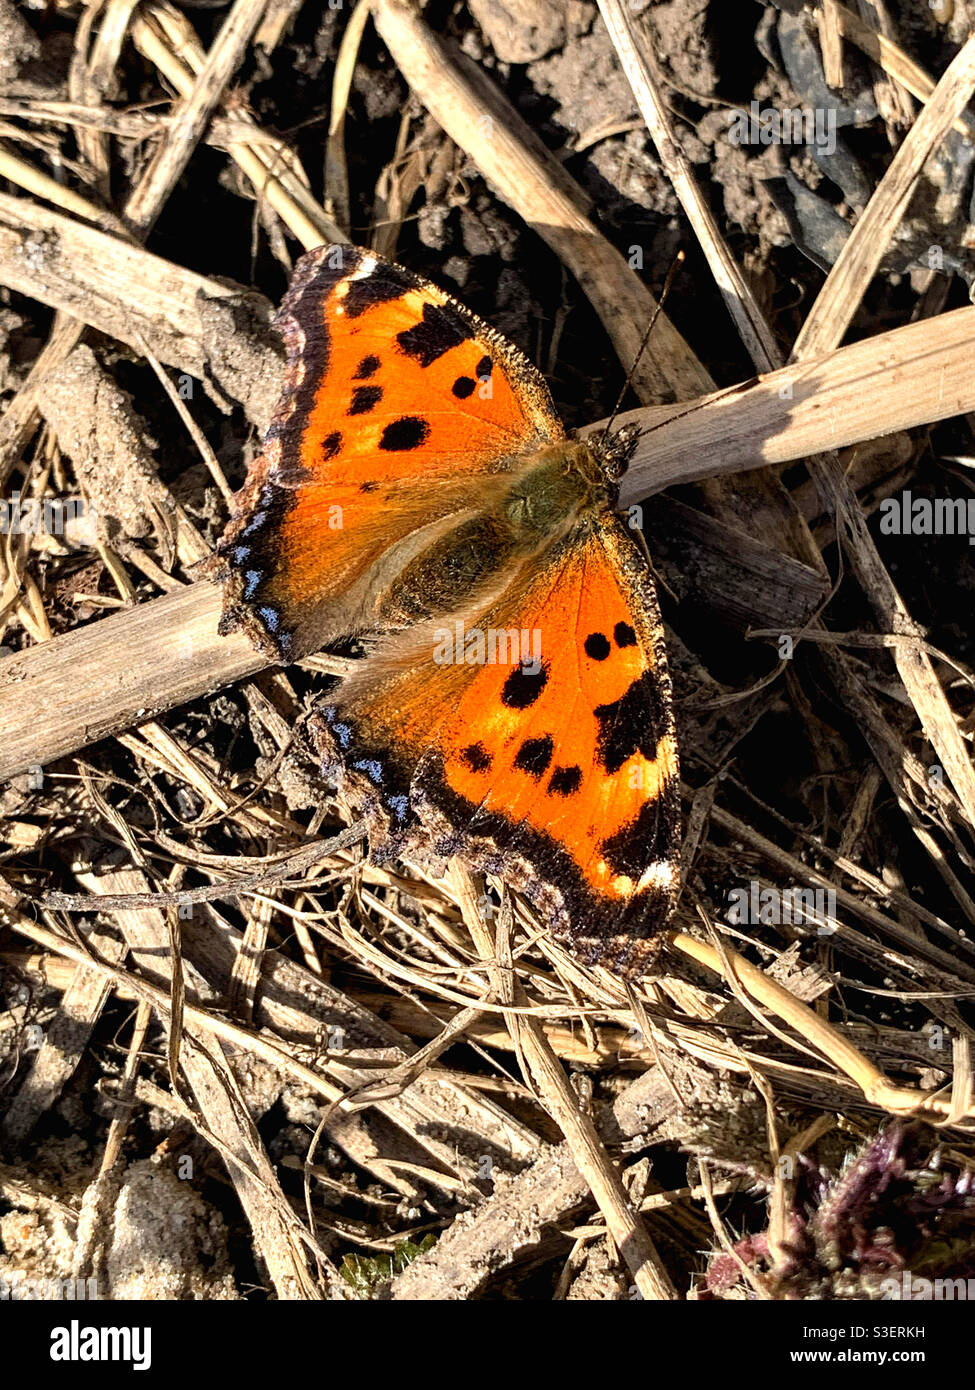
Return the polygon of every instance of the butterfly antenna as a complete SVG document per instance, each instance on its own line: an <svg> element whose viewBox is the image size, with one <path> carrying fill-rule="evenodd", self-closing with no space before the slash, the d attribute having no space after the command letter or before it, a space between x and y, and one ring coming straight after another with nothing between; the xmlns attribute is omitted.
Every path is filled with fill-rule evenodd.
<svg viewBox="0 0 975 1390"><path fill-rule="evenodd" d="M676 254L669 268L659 299L644 333L640 344L603 433L603 439L608 438L610 431L631 383L641 358L645 350L658 317L662 311L670 292L676 273L686 259L684 250L680 249Z"/></svg>

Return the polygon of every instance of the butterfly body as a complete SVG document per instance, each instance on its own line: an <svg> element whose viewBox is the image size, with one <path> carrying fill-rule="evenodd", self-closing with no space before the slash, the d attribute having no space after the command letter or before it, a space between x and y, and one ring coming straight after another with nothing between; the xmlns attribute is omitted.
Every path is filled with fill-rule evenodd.
<svg viewBox="0 0 975 1390"><path fill-rule="evenodd" d="M586 510L608 506L614 492L589 445L568 439L521 459L513 459L510 470L492 477L478 487L476 498L471 498L471 514L434 540L408 563L391 586L388 602L376 616L381 623L412 622L476 605L479 596L500 579L508 581L514 572L563 538Z"/></svg>
<svg viewBox="0 0 975 1390"><path fill-rule="evenodd" d="M350 678L324 698L311 724L327 772L371 823L379 853L393 854L422 839L521 890L552 930L581 957L628 973L644 964L676 898L678 827L676 746L659 609L643 557L615 512L615 459L598 444L567 438L541 378L517 350L430 283L355 247L325 247L302 258L279 317L289 354L288 381L260 460L253 466L220 549L217 569L224 585L224 629L243 627L268 655L284 662L340 637L359 636L367 653Z"/></svg>

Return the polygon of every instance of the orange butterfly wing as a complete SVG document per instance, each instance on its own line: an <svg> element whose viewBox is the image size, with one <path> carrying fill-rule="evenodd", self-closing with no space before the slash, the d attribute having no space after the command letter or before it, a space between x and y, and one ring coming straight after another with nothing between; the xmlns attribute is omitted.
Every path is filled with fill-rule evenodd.
<svg viewBox="0 0 975 1390"><path fill-rule="evenodd" d="M506 594L477 620L489 631L539 633L541 658L535 665L428 663L356 692L350 703L325 704L316 730L356 802L384 810L393 831L408 829L410 812L416 809L443 855L456 855L523 892L551 928L582 959L627 972L643 966L655 948L644 940L660 929L674 905L679 879L679 789L676 743L660 616L651 579L619 519L609 512L592 513L551 553L519 592Z"/></svg>
<svg viewBox="0 0 975 1390"><path fill-rule="evenodd" d="M515 347L434 285L370 252L349 246L324 246L303 256L276 319L289 353L286 383L260 459L252 466L212 572L224 580L224 632L242 625L267 656L287 661L360 628L350 593L367 608L369 573L385 553L411 533L463 508L474 475L504 472L514 459L565 436L543 379Z"/></svg>
<svg viewBox="0 0 975 1390"><path fill-rule="evenodd" d="M418 816L442 853L458 854L521 889L547 922L582 958L631 972L645 962L676 898L679 819L676 748L660 617L653 585L628 533L612 511L609 485L582 505L568 534L555 517L542 542L494 556L494 570L471 560L487 538L511 536L514 518L548 506L579 467L582 447L568 443L541 377L516 349L435 286L370 253L351 247L323 247L302 258L278 317L289 355L285 386L261 455L252 467L212 570L224 585L223 631L241 626L267 655L284 662L342 636L402 629L413 647L380 647L316 714L313 725L327 763L385 838L387 855L414 839ZM433 554L424 573L441 596L419 604L436 620L439 603L462 605L470 588L469 618L491 632L540 635L539 665L437 663L422 639L433 623L407 604L381 608L407 561Z"/></svg>

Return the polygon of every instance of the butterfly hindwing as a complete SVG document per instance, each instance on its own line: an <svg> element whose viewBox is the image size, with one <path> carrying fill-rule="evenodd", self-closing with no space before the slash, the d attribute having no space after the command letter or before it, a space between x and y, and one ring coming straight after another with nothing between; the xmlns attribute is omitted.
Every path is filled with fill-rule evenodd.
<svg viewBox="0 0 975 1390"><path fill-rule="evenodd" d="M289 354L285 388L259 458L238 498L236 514L221 544L216 570L225 580L224 631L241 625L271 658L289 660L353 630L374 596L368 578L384 555L421 528L469 508L479 475L503 472L513 460L564 436L545 383L532 365L511 344L434 285L372 253L349 246L324 246L303 256L277 318Z"/></svg>
<svg viewBox="0 0 975 1390"><path fill-rule="evenodd" d="M676 745L660 618L652 583L628 533L609 512L586 518L531 574L477 618L490 650L499 650L498 634L517 635L504 649L524 661L466 664L462 646L455 645L453 660L394 673L329 711L320 726L325 744L339 754L361 795L383 802L392 829L407 827L410 808L415 809L443 855L455 854L521 890L552 929L588 962L599 959L619 970L634 969L648 954L640 942L662 926L675 901L678 879L679 802Z"/></svg>

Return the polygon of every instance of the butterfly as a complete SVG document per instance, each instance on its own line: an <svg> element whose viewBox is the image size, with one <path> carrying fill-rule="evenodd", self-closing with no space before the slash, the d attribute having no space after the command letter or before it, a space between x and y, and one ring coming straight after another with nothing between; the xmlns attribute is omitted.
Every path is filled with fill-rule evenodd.
<svg viewBox="0 0 975 1390"><path fill-rule="evenodd" d="M619 447L602 436L588 442L567 437L542 376L513 345L432 283L367 250L331 244L302 256L276 319L289 355L285 386L260 456L250 469L211 571L223 584L222 632L242 629L269 659L283 664L345 638L360 638L365 653L348 678L322 698L309 724L324 770L368 823L374 852L387 859L421 840L520 891L550 930L581 960L631 975L651 961L677 894L680 821L676 738L660 611L645 558L615 510Z"/></svg>

